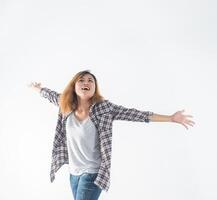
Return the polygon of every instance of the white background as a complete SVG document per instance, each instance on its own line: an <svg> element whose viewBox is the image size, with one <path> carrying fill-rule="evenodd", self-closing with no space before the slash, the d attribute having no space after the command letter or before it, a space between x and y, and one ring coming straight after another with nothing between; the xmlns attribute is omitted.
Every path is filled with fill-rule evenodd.
<svg viewBox="0 0 217 200"><path fill-rule="evenodd" d="M115 121L113 125L113 143L111 181L111 186L108 193L102 192L100 200L134 199L165 200L217 200L217 135L216 121L217 101L216 91L217 87L217 3L213 0L151 0L143 1L137 0L131 1L121 0L105 1L101 0L59 1L40 0L36 1L24 0L0 0L0 87L1 91L0 106L0 200L18 199L27 200L49 199L56 200L73 200L69 183L69 176L66 165L59 170L53 183L49 179L52 145L57 118L58 108L48 102L37 93L26 86L30 81L39 81L44 86L62 93L66 85L77 72L88 68L98 79L101 93L107 99L117 104L142 110L149 110L159 114L172 114L177 111L185 108L187 114L193 115L196 125L187 130L180 124L156 122L149 123Z"/></svg>

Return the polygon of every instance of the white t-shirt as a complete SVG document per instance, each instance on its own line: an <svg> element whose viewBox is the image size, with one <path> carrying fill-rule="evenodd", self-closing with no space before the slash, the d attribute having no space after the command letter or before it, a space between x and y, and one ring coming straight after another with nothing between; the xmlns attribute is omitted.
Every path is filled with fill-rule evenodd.
<svg viewBox="0 0 217 200"><path fill-rule="evenodd" d="M100 149L99 145L98 134L97 130L95 126L91 120L89 116L84 120L81 122L76 118L73 112L68 116L66 123L66 130L67 144L69 160L69 172L73 175L80 175L85 172L90 173L97 173L99 169L101 161Z"/></svg>

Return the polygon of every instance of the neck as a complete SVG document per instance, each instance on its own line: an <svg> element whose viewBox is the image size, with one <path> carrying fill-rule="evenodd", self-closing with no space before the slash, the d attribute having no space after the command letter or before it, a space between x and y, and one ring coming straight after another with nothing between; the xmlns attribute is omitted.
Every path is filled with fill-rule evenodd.
<svg viewBox="0 0 217 200"><path fill-rule="evenodd" d="M90 102L88 100L84 100L80 99L78 102L78 106L76 110L78 111L76 112L84 113L89 111L90 106Z"/></svg>

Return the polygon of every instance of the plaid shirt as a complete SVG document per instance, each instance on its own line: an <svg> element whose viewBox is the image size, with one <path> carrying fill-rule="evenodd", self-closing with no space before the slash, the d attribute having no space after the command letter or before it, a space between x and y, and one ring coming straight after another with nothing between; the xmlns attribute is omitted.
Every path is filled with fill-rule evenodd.
<svg viewBox="0 0 217 200"><path fill-rule="evenodd" d="M108 191L110 184L110 173L111 163L112 141L112 124L113 120L122 120L142 122L150 122L149 116L153 115L153 112L147 111L140 111L134 108L126 108L122 106L114 104L107 100L103 100L105 101L91 105L89 113L90 118L96 127L99 135L99 140L101 156L101 164L99 169L98 174L94 182L98 186L103 190ZM52 158L50 177L51 182L53 182L55 178L55 174L62 165L69 163L68 158L68 153L66 139L66 120L70 113L65 116L62 115L59 108L58 119L56 127L55 135L53 143ZM43 87L40 92L41 96L48 99L49 101L59 107L59 100L60 94L47 88Z"/></svg>

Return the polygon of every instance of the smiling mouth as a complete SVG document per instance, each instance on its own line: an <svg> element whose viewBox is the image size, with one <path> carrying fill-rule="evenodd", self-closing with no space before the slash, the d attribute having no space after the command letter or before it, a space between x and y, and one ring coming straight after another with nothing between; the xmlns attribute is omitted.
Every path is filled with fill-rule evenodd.
<svg viewBox="0 0 217 200"><path fill-rule="evenodd" d="M84 87L80 89L88 91L91 89L88 87Z"/></svg>

